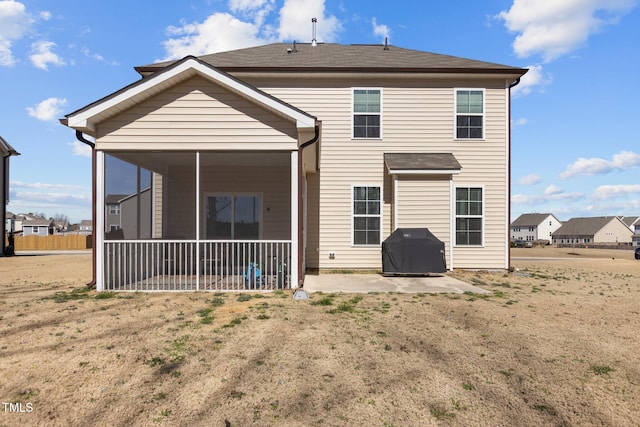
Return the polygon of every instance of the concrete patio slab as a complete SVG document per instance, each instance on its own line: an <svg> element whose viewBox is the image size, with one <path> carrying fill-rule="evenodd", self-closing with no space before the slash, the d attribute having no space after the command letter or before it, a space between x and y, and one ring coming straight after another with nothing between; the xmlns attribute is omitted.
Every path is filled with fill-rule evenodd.
<svg viewBox="0 0 640 427"><path fill-rule="evenodd" d="M304 289L309 292L337 293L341 292L350 293L389 292L408 293L461 293L468 292L484 294L491 292L445 275L419 276L385 276L378 274L359 274L328 274L306 275Z"/></svg>

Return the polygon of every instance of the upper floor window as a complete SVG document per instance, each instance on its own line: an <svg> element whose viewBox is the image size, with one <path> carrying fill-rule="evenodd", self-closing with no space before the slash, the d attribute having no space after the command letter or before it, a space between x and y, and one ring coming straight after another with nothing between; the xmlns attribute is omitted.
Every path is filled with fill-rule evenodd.
<svg viewBox="0 0 640 427"><path fill-rule="evenodd" d="M484 136L484 91L480 89L456 89L456 139L482 139Z"/></svg>
<svg viewBox="0 0 640 427"><path fill-rule="evenodd" d="M381 89L354 89L353 94L353 138L381 138Z"/></svg>
<svg viewBox="0 0 640 427"><path fill-rule="evenodd" d="M117 215L120 214L120 205L118 204L109 204L108 206L109 210L109 214L113 215Z"/></svg>

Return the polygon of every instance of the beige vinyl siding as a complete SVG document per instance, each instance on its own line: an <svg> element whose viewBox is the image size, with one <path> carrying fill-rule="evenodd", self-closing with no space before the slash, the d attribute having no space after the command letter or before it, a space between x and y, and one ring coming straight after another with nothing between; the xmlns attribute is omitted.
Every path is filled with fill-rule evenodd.
<svg viewBox="0 0 640 427"><path fill-rule="evenodd" d="M450 176L403 175L398 177L396 199L398 203L398 219L397 223L399 228L427 228L439 239L445 243L445 252L449 266L451 218L451 181Z"/></svg>
<svg viewBox="0 0 640 427"><path fill-rule="evenodd" d="M139 150L144 149L167 149L176 150L199 149L286 149L291 150L297 147L297 125L229 91L202 78L196 77L170 89L98 125L97 149Z"/></svg>
<svg viewBox="0 0 640 427"><path fill-rule="evenodd" d="M154 172L152 172L152 189L153 193L152 202L152 238L158 238L162 236L162 226L163 220L162 216L163 196L163 179L162 175Z"/></svg>
<svg viewBox="0 0 640 427"><path fill-rule="evenodd" d="M236 165L201 168L201 180L200 187L202 198L200 202L201 212L201 236L206 236L206 195L257 195L261 197L261 238L268 240L289 240L291 234L290 209L290 171L288 167L267 166L263 167ZM169 180L166 208L167 216L167 237L195 238L195 170L191 168L183 168L179 171L173 170ZM192 205L194 209L184 209Z"/></svg>
<svg viewBox="0 0 640 427"><path fill-rule="evenodd" d="M616 218L612 218L606 225L595 234L594 238L594 242L599 243L610 243L614 242L625 243L630 243L632 240L633 232L621 221Z"/></svg>
<svg viewBox="0 0 640 427"><path fill-rule="evenodd" d="M454 267L483 268L506 268L508 232L507 209L507 133L506 90L504 81L471 80L461 81L431 80L417 78L402 80L378 80L356 79L349 81L339 79L319 78L313 81L289 79L286 84L265 80L250 81L267 92L319 118L322 122L322 142L319 178L320 201L318 211L319 228L317 246L313 238L308 239L307 255L310 261L317 254L319 269L348 268L380 269L381 265L380 247L352 246L351 185L383 185L383 241L392 230L392 193L388 187L392 182L384 168L383 159L384 152L452 152L462 165L461 174L453 176L454 184L483 184L485 191L484 248L453 248ZM454 140L454 93L456 87L485 88L485 139L470 141ZM382 140L351 139L352 87L382 88ZM329 252L335 253L335 260L329 260ZM309 89L299 89L309 85L315 86Z"/></svg>

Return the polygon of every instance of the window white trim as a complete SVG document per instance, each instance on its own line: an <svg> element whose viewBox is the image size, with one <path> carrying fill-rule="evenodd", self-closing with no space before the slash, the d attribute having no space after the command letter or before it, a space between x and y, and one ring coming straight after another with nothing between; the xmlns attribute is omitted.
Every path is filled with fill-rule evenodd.
<svg viewBox="0 0 640 427"><path fill-rule="evenodd" d="M351 90L351 140L383 140L383 113L384 109L383 107L384 103L383 96L383 87L352 87ZM354 111L355 95L355 90L378 90L380 93L380 110L378 114L372 113L368 114L364 113L357 113ZM354 118L356 114L363 115L378 115L380 119L380 135L377 137L356 137L354 134Z"/></svg>
<svg viewBox="0 0 640 427"><path fill-rule="evenodd" d="M350 223L350 243L351 247L359 248L368 247L380 247L382 243L382 231L384 226L383 221L384 221L383 202L383 193L384 189L383 184L377 183L362 183L358 184L352 184L350 188L350 193L349 197L350 205L350 215L351 219ZM363 215L359 214L358 216L379 217L380 222L378 240L378 244L356 244L354 240L355 239L354 230L355 215L354 208L354 189L357 187L367 187L365 188L375 187L379 188L379 215Z"/></svg>
<svg viewBox="0 0 640 427"><path fill-rule="evenodd" d="M453 139L457 141L481 141L485 140L486 134L486 92L485 88L456 87L453 91L453 114L454 112L453 121ZM460 115L465 115L478 116L482 117L482 134L481 138L457 138L457 119L458 115L457 110L457 95L459 91L478 91L482 92L482 114L473 113L465 114Z"/></svg>
<svg viewBox="0 0 640 427"><path fill-rule="evenodd" d="M486 211L486 192L485 185L469 184L465 185L457 182L453 190L452 204L453 222L452 226L453 230L452 239L452 245L457 248L478 248L485 247L486 227ZM457 189L461 189L478 188L482 190L482 197L481 201L482 205L482 212L480 216L476 215L460 215L460 217L471 218L481 218L481 243L478 245L457 244L457 227L456 220L458 219L457 210Z"/></svg>

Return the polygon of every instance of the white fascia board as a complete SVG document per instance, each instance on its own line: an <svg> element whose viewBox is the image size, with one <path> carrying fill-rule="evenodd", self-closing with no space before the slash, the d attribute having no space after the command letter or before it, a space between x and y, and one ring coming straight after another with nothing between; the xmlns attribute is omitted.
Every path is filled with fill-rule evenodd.
<svg viewBox="0 0 640 427"><path fill-rule="evenodd" d="M244 96L252 99L270 109L278 112L296 121L297 128L315 128L315 118L311 117L280 102L273 98L269 97L217 70L198 61L194 58L190 58L170 70L155 75L144 81L125 90L117 95L73 116L68 116L68 126L72 128L81 128L95 131L95 125L91 119L110 109L139 95L153 88L192 70L205 77L215 81Z"/></svg>
<svg viewBox="0 0 640 427"><path fill-rule="evenodd" d="M389 170L390 175L434 175L453 174L457 174L461 173L461 170L450 169L442 170L430 170L418 169L414 170L404 169L396 170Z"/></svg>

